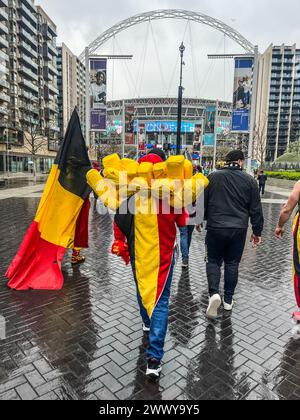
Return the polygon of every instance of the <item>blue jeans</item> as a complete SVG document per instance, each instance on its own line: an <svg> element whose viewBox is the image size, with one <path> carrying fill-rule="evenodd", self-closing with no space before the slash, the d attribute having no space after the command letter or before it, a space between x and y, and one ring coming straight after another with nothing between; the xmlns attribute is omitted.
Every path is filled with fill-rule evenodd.
<svg viewBox="0 0 300 420"><path fill-rule="evenodd" d="M193 232L194 232L195 227L194 225L190 225L179 229L180 231L180 236L181 248L182 258L184 259L188 259L189 257L189 252L191 244Z"/></svg>
<svg viewBox="0 0 300 420"><path fill-rule="evenodd" d="M169 310L169 302L170 298L173 275L175 263L175 259L173 256L173 260L170 269L169 275L162 295L154 310L151 320L150 319L145 308L143 306L141 297L139 291L137 291L138 302L140 307L140 312L143 322L146 327L150 328L149 339L149 345L147 351L147 359L154 359L160 362L164 355L164 346L167 333L168 326Z"/></svg>

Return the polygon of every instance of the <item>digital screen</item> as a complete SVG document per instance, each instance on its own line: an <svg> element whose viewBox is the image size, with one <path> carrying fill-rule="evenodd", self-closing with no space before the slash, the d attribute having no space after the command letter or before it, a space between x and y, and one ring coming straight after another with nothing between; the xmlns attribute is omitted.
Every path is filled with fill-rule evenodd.
<svg viewBox="0 0 300 420"><path fill-rule="evenodd" d="M150 121L144 123L145 127L145 132L150 133L158 132L175 133L177 132L177 121ZM182 122L181 129L182 133L194 133L195 131L195 123L193 122ZM135 130L136 132L137 125L135 122Z"/></svg>

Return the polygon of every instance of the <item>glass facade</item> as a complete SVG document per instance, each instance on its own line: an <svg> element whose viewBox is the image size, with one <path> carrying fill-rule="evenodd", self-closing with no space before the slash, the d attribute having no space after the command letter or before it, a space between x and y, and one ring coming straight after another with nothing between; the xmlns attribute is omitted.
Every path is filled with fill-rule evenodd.
<svg viewBox="0 0 300 420"><path fill-rule="evenodd" d="M299 140L300 132L300 51L293 47L283 47L273 47L272 65L270 87L268 125L267 138L267 161L273 161L285 153L290 143Z"/></svg>
<svg viewBox="0 0 300 420"><path fill-rule="evenodd" d="M31 173L33 166L32 162L32 158L27 156L18 156L10 153L8 154L0 154L0 172L20 173ZM54 158L38 157L36 162L37 168L37 172L42 173L49 173L54 163Z"/></svg>

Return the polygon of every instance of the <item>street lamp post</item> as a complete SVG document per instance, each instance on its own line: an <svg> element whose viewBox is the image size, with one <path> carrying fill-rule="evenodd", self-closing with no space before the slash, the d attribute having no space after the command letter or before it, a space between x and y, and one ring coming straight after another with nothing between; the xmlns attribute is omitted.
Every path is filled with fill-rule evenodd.
<svg viewBox="0 0 300 420"><path fill-rule="evenodd" d="M180 81L178 99L178 119L177 134L176 151L178 156L181 152L181 131L182 115L182 111L183 91L184 89L182 85L183 77L183 67L184 63L183 59L185 48L183 41L179 49L181 57L180 74Z"/></svg>
<svg viewBox="0 0 300 420"><path fill-rule="evenodd" d="M6 158L7 162L6 166L7 174L7 178L9 178L9 172L10 172L9 168L10 164L9 159L9 130L7 126L6 133Z"/></svg>

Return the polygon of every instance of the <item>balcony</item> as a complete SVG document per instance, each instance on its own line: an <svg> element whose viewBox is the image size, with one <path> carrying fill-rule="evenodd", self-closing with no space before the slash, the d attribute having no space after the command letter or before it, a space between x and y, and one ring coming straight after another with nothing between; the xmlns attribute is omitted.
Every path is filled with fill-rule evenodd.
<svg viewBox="0 0 300 420"><path fill-rule="evenodd" d="M33 48L37 46L37 41L36 37L31 36L28 32L23 29L20 29L19 34L22 39L29 43Z"/></svg>
<svg viewBox="0 0 300 420"><path fill-rule="evenodd" d="M19 72L24 75L28 76L30 79L38 82L39 79L37 74L31 71L31 70L24 66L20 65L19 68Z"/></svg>
<svg viewBox="0 0 300 420"><path fill-rule="evenodd" d="M27 114L23 114L20 118L20 120L26 122L24 123L28 123L28 125L38 125L40 124L40 120L37 119Z"/></svg>
<svg viewBox="0 0 300 420"><path fill-rule="evenodd" d="M58 51L56 46L55 46L50 42L46 43L44 43L44 46L52 56L56 56L58 55Z"/></svg>
<svg viewBox="0 0 300 420"><path fill-rule="evenodd" d="M2 22L0 22L0 35L8 35L9 33L8 27Z"/></svg>
<svg viewBox="0 0 300 420"><path fill-rule="evenodd" d="M30 58L24 54L20 53L18 57L19 61L25 63L32 69L36 71L37 73L38 69L38 64Z"/></svg>
<svg viewBox="0 0 300 420"><path fill-rule="evenodd" d="M6 81L8 80L2 79L0 77L0 87L4 87L8 89L10 88L10 84Z"/></svg>
<svg viewBox="0 0 300 420"><path fill-rule="evenodd" d="M0 51L0 60L1 62L6 61L4 62L9 62L9 55L3 51Z"/></svg>
<svg viewBox="0 0 300 420"><path fill-rule="evenodd" d="M52 75L57 76L58 76L58 72L56 67L51 63L49 61L48 66L49 70Z"/></svg>
<svg viewBox="0 0 300 420"><path fill-rule="evenodd" d="M33 25L36 25L37 23L37 16L35 13L35 9L34 7L30 8L28 3L26 5L24 1L18 3L18 8L20 12L24 17L24 15L31 21Z"/></svg>
<svg viewBox="0 0 300 420"><path fill-rule="evenodd" d="M2 106L0 106L0 114L3 115L8 115L9 113L7 108Z"/></svg>
<svg viewBox="0 0 300 420"><path fill-rule="evenodd" d="M3 36L4 35L0 36L0 48L4 48L8 49L9 48L9 44L5 37Z"/></svg>
<svg viewBox="0 0 300 420"><path fill-rule="evenodd" d="M21 90L20 95L20 97L26 98L26 99L31 101L34 102L37 100L38 96L28 92L24 90Z"/></svg>
<svg viewBox="0 0 300 420"><path fill-rule="evenodd" d="M9 17L8 14L4 8L0 8L0 21L8 21Z"/></svg>
<svg viewBox="0 0 300 420"><path fill-rule="evenodd" d="M22 85L34 92L38 94L39 93L39 89L38 86L27 80L23 78L21 78L20 83L20 85Z"/></svg>
<svg viewBox="0 0 300 420"><path fill-rule="evenodd" d="M60 130L60 126L59 128L58 126L54 124L50 124L47 128L50 130L57 132L61 131Z"/></svg>
<svg viewBox="0 0 300 420"><path fill-rule="evenodd" d="M18 19L19 25L21 26L31 33L31 35L36 35L37 33L37 26L32 24L25 16L20 16Z"/></svg>
<svg viewBox="0 0 300 420"><path fill-rule="evenodd" d="M59 94L59 90L54 86L52 84L48 84L49 91L53 93L54 95L58 95Z"/></svg>
<svg viewBox="0 0 300 420"><path fill-rule="evenodd" d="M21 50L26 53L32 57L36 59L38 58L38 54L36 50L36 49L31 48L30 46L23 41L20 41L18 45Z"/></svg>
<svg viewBox="0 0 300 420"><path fill-rule="evenodd" d="M10 103L10 96L9 96L3 92L0 92L0 100L4 102Z"/></svg>

